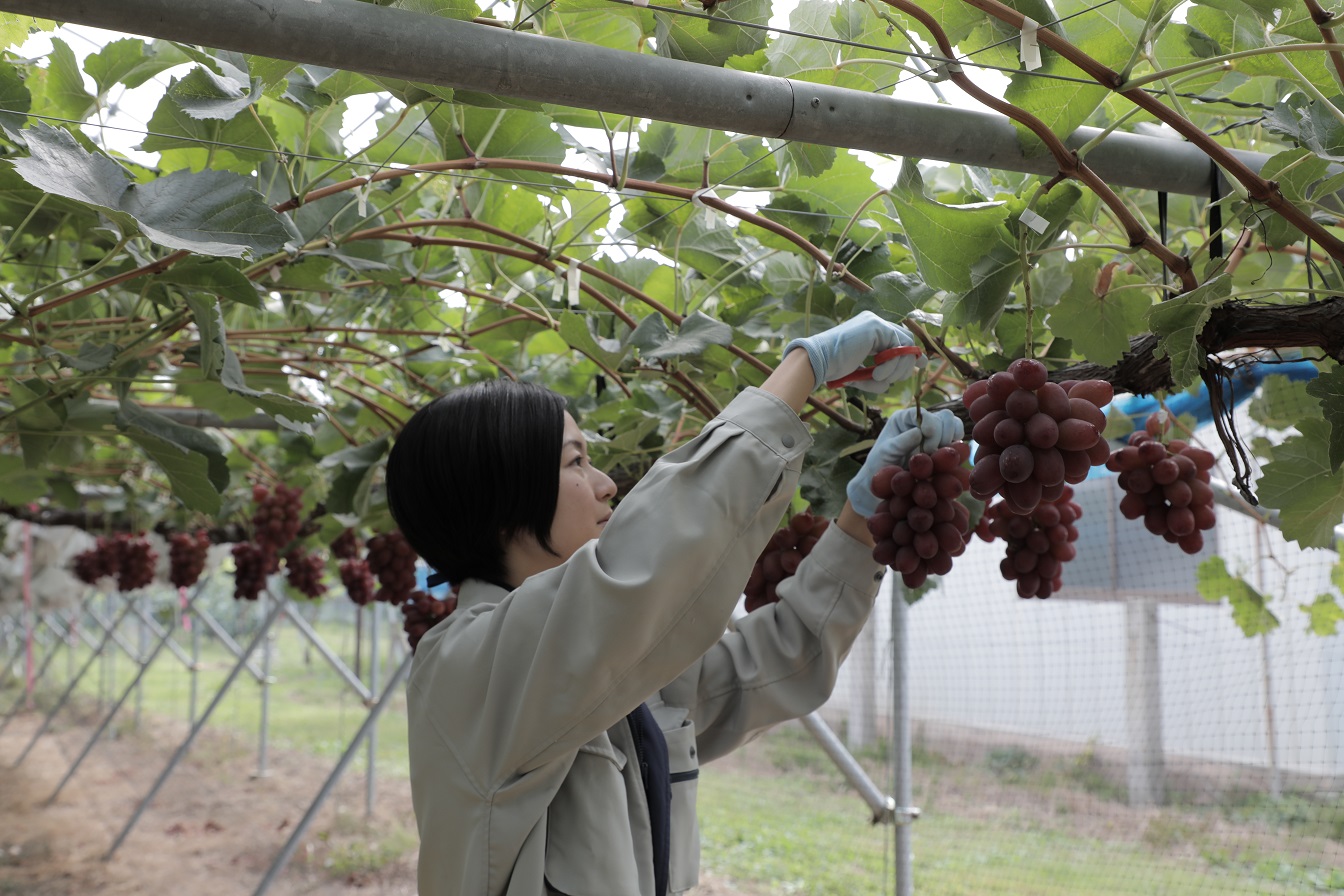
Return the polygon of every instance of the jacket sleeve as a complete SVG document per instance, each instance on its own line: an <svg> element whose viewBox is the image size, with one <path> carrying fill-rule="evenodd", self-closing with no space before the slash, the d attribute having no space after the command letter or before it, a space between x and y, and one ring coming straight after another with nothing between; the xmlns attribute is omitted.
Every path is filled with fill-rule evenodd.
<svg viewBox="0 0 1344 896"><path fill-rule="evenodd" d="M720 638L754 562L792 498L810 435L795 413L774 395L750 388L736 398L697 438L661 459L620 504L600 536L559 567L531 577L496 604L475 607L431 631L419 645L411 679L412 711L421 712L484 795L504 780L560 758L601 733L691 665Z"/></svg>
<svg viewBox="0 0 1344 896"><path fill-rule="evenodd" d="M724 634L717 644L661 694L668 705L689 707L702 764L727 754L770 725L802 716L820 707L832 693L841 662L867 619L880 584L883 568L871 558L871 550L832 524L794 574L779 584L780 601L756 610L737 620L734 629Z"/></svg>

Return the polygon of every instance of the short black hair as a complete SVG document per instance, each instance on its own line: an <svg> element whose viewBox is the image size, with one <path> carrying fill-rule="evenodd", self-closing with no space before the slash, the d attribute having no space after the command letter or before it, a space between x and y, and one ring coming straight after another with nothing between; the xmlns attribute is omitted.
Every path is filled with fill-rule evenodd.
<svg viewBox="0 0 1344 896"><path fill-rule="evenodd" d="M386 478L389 511L412 547L428 564L454 584L472 577L505 584L505 546L515 534L530 532L550 552L549 531L556 510L566 401L555 392L535 384L499 379L469 385L439 397L415 413L400 432L388 457Z"/></svg>

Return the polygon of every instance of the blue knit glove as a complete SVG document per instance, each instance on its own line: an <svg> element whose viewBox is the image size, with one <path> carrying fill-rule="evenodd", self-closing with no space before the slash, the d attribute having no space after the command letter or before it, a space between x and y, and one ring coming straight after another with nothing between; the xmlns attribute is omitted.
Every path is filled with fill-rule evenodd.
<svg viewBox="0 0 1344 896"><path fill-rule="evenodd" d="M864 366L867 359L885 349L914 345L914 339L906 328L889 322L870 311L865 311L847 321L817 334L792 340L785 347L783 355L795 348L803 348L807 353L816 378L815 389L829 381L839 379ZM884 392L895 381L907 378L916 370L918 356L906 355L891 360L875 368L872 378L851 383L855 388L874 393Z"/></svg>
<svg viewBox="0 0 1344 896"><path fill-rule="evenodd" d="M893 414L883 427L860 470L847 485L846 494L854 510L867 518L877 511L880 500L871 491L871 481L881 468L894 464L905 466L913 454L930 453L938 448L962 439L964 434L963 422L950 410L924 411L920 422L916 422L917 408L907 408Z"/></svg>

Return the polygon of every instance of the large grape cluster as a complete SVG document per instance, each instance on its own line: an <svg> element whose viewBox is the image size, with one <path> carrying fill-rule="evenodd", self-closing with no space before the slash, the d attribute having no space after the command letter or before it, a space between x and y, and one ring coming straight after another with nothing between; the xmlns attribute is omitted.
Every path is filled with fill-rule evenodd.
<svg viewBox="0 0 1344 896"><path fill-rule="evenodd" d="M755 564L744 589L745 609L749 612L779 600L777 589L780 582L795 573L804 558L809 554L831 522L824 517L817 517L809 509L792 517L785 526L773 534Z"/></svg>
<svg viewBox="0 0 1344 896"><path fill-rule="evenodd" d="M289 585L310 599L320 598L327 590L326 584L322 581L325 565L321 557L301 547L295 547L285 554L286 577Z"/></svg>
<svg viewBox="0 0 1344 896"><path fill-rule="evenodd" d="M267 572L278 571L280 554L296 538L303 524L302 515L302 489L282 484L276 485L274 492L259 484L253 486L252 496L256 506L252 519L253 537L256 543L268 556Z"/></svg>
<svg viewBox="0 0 1344 896"><path fill-rule="evenodd" d="M1100 436L1107 420L1100 407L1110 402L1114 393L1109 383L1099 380L1049 382L1044 364L1030 359L1017 359L1004 371L968 385L962 396L973 424L972 437L978 446L969 484L972 495L987 502L999 494L1010 510L1021 515L1029 514L1038 504L1059 499L1068 483L1077 483L1086 478L1092 466L1106 463L1110 445Z"/></svg>
<svg viewBox="0 0 1344 896"><path fill-rule="evenodd" d="M1118 473L1118 483L1126 492L1119 504L1121 513L1128 519L1142 519L1147 529L1190 554L1200 552L1204 543L1202 532L1213 528L1216 523L1209 469L1216 463L1213 453L1178 439L1163 442L1171 427L1170 416L1158 411L1147 418L1144 428L1131 434L1126 446L1113 452L1107 463L1108 469Z"/></svg>
<svg viewBox="0 0 1344 896"><path fill-rule="evenodd" d="M363 606L373 601L376 585L376 581L366 561L361 558L355 558L342 561L339 565L339 574L348 597L357 605Z"/></svg>
<svg viewBox="0 0 1344 896"><path fill-rule="evenodd" d="M922 585L930 574L945 575L951 570L954 558L963 553L970 530L968 508L958 500L969 480L970 472L964 465L970 454L969 446L963 442L956 442L931 452L913 454L905 466L891 465L880 469L869 486L880 501L878 511L867 520L868 529L875 539L874 559L900 573L905 587L916 588Z"/></svg>
<svg viewBox="0 0 1344 896"><path fill-rule="evenodd" d="M358 558L363 548L363 544L354 529L344 529L332 542L330 548L332 556L340 560L352 560Z"/></svg>
<svg viewBox="0 0 1344 896"><path fill-rule="evenodd" d="M235 567L235 582L234 599L256 601L265 586L271 558L266 550L251 542L239 542L234 544L231 551Z"/></svg>
<svg viewBox="0 0 1344 896"><path fill-rule="evenodd" d="M1048 598L1062 586L1062 565L1077 556L1074 543L1079 535L1075 523L1082 515L1082 508L1074 502L1072 487L1065 486L1059 498L1052 502L1042 502L1028 515L1019 514L1004 501L988 506L976 532L987 542L998 536L1006 542L1005 558L1000 563L1001 574L1007 581L1016 581L1018 595L1023 598Z"/></svg>
<svg viewBox="0 0 1344 896"><path fill-rule="evenodd" d="M401 606L404 621L403 626L411 651L414 652L424 634L437 623L455 610L458 598L456 587L445 599L440 600L424 591L418 590L412 592Z"/></svg>
<svg viewBox="0 0 1344 896"><path fill-rule="evenodd" d="M174 586L181 588L190 587L198 581L204 569L210 544L209 533L203 529L197 529L194 533L176 532L169 535L169 560L170 564L169 579Z"/></svg>
<svg viewBox="0 0 1344 896"><path fill-rule="evenodd" d="M367 561L369 570L377 577L380 586L374 596L375 600L396 604L404 602L415 589L416 581L415 565L417 556L399 529L389 533L378 534L369 540Z"/></svg>
<svg viewBox="0 0 1344 896"><path fill-rule="evenodd" d="M74 574L88 584L95 584L104 577L114 578L118 589L123 593L147 586L153 581L157 559L157 554L142 534L134 536L124 533L118 533L111 536L101 536L96 539L95 547L76 556L73 561Z"/></svg>

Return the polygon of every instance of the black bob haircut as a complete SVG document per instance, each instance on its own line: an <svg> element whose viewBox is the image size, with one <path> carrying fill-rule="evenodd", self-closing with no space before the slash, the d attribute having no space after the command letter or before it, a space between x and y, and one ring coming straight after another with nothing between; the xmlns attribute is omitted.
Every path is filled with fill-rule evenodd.
<svg viewBox="0 0 1344 896"><path fill-rule="evenodd" d="M442 395L415 413L399 434L387 462L386 484L390 512L411 546L433 568L455 585L471 577L505 584L504 547L515 534L530 533L550 552L549 531L556 510L566 402L559 394L539 385L500 379L473 384Z"/></svg>

